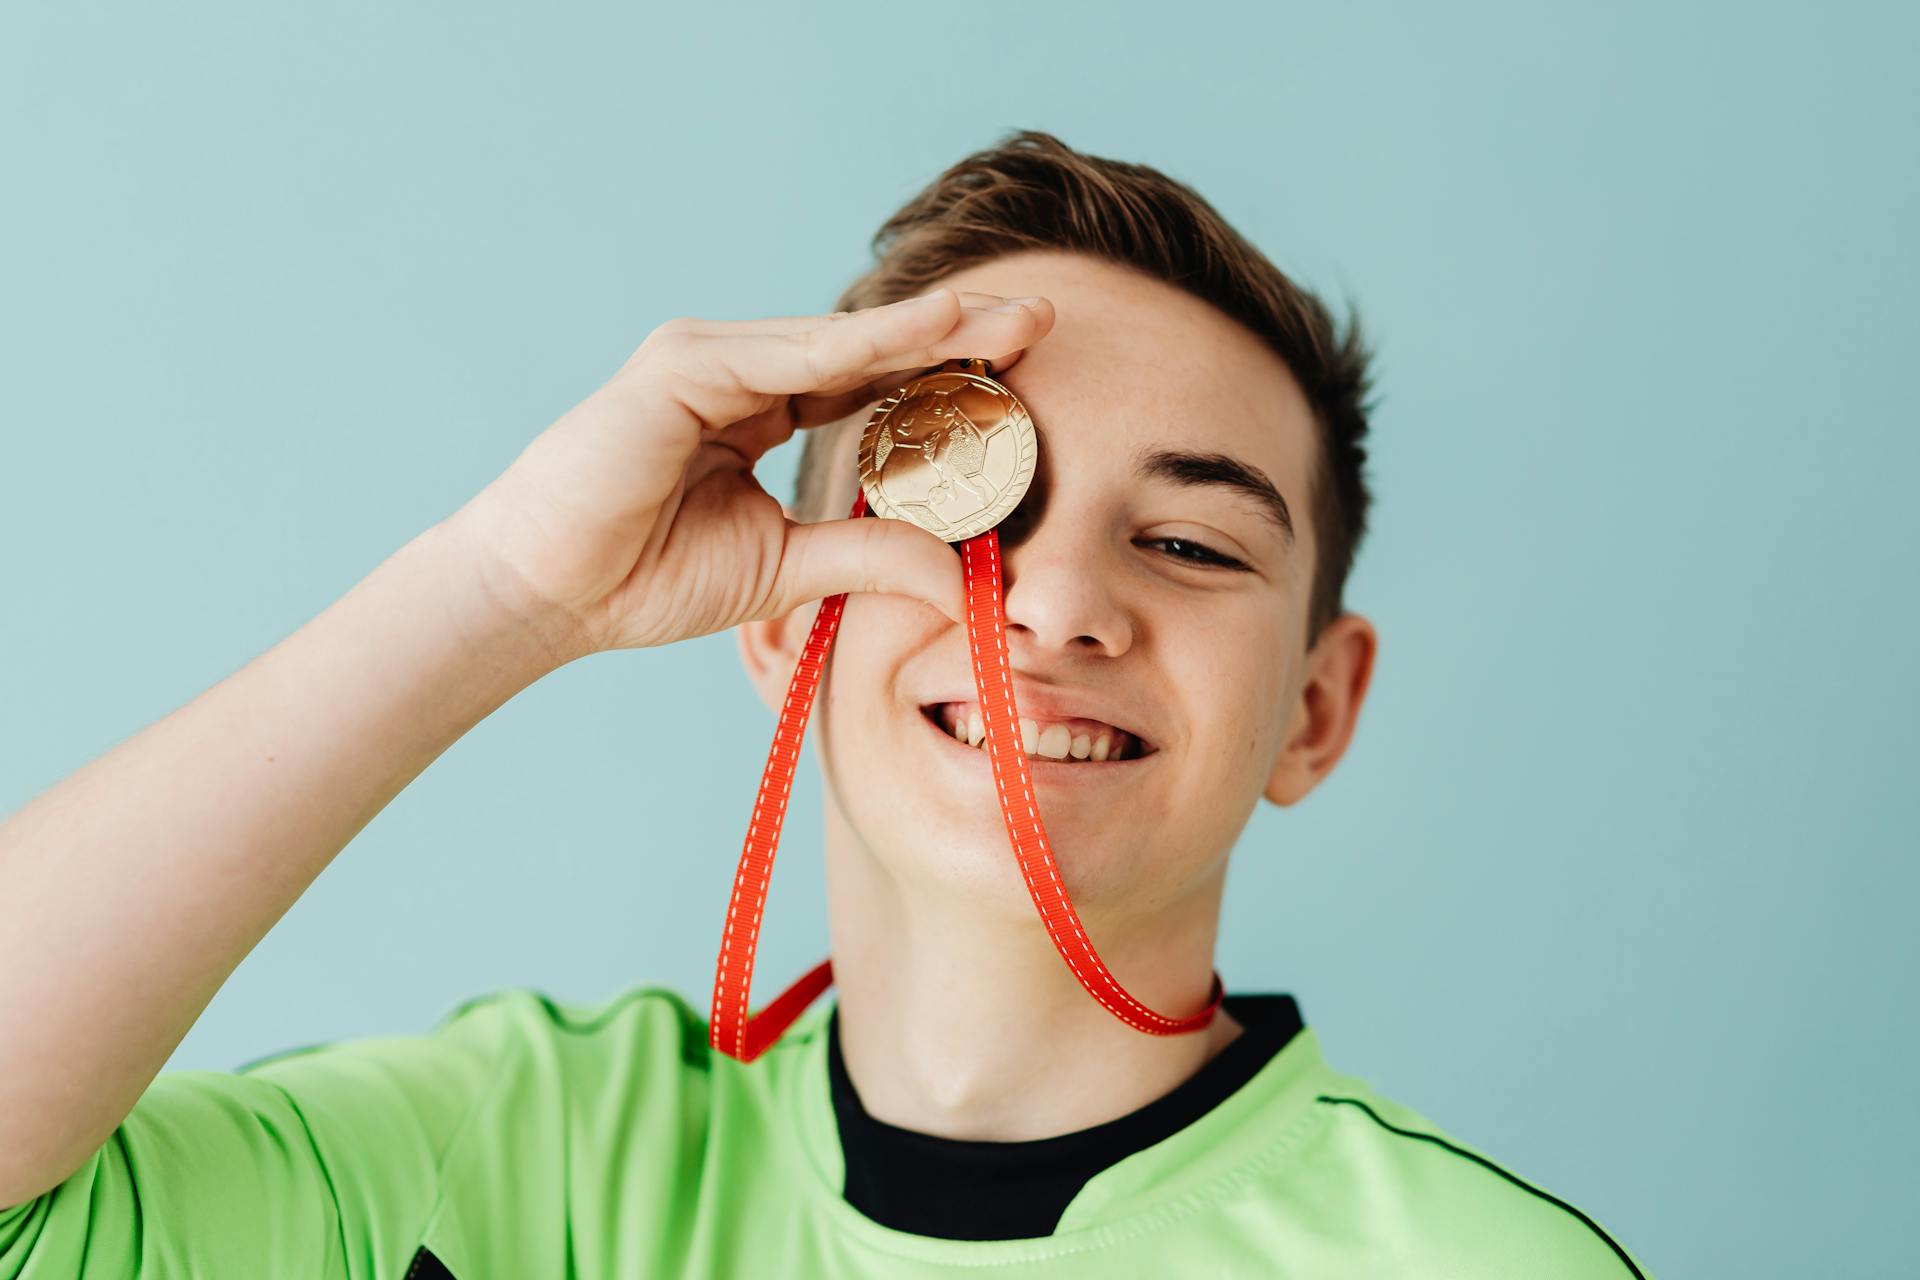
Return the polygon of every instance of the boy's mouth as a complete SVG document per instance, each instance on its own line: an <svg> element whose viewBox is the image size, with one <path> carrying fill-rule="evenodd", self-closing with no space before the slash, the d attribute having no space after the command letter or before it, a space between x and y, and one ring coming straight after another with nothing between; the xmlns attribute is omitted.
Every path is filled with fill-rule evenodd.
<svg viewBox="0 0 1920 1280"><path fill-rule="evenodd" d="M1157 748L1126 729L1089 718L1051 719L1020 716L1021 742L1028 758L1074 764L1107 763L1138 759L1154 753ZM921 715L961 744L985 750L985 719L976 702L943 702L922 706Z"/></svg>

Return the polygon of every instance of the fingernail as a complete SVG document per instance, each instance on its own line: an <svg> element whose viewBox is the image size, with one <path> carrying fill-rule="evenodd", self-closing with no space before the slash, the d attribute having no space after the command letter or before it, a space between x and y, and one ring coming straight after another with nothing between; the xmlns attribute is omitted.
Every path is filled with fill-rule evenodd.
<svg viewBox="0 0 1920 1280"><path fill-rule="evenodd" d="M1002 304L992 307L992 311L1005 313L1020 310L1039 301L1039 297L1023 297L1009 299Z"/></svg>

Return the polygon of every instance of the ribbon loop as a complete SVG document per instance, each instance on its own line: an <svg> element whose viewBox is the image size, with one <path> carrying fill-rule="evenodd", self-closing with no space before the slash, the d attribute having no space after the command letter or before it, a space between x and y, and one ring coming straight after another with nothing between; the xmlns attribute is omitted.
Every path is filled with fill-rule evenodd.
<svg viewBox="0 0 1920 1280"><path fill-rule="evenodd" d="M1143 1033L1167 1035L1198 1031L1210 1024L1224 997L1223 982L1215 970L1206 1006L1178 1019L1151 1010L1129 994L1098 956L1068 896L1040 816L1022 743L1008 660L998 530L989 529L962 542L970 652L986 730L986 747L1009 838L1031 897L1056 948L1084 988L1117 1018ZM773 865L804 731L846 599L845 593L823 598L791 681L761 781L732 890L715 977L709 1040L715 1049L746 1063L755 1060L832 982L831 959L818 963L756 1016L747 1014L751 978ZM849 518L867 515L865 492L856 496Z"/></svg>

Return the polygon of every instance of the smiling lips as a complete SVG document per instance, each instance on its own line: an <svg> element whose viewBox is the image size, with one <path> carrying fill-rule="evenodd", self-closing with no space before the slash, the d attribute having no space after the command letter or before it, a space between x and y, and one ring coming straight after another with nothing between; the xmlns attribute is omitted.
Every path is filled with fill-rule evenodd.
<svg viewBox="0 0 1920 1280"><path fill-rule="evenodd" d="M1134 734L1112 725L1091 719L1043 720L1021 716L1020 725L1023 748L1026 756L1064 762L1103 762L1136 759L1153 751ZM922 708L922 713L961 743L984 749L985 721L977 702L945 702Z"/></svg>

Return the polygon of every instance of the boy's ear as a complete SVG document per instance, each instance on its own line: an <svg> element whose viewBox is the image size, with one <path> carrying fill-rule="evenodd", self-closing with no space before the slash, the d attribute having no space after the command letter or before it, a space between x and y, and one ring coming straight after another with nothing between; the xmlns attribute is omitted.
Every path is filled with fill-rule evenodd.
<svg viewBox="0 0 1920 1280"><path fill-rule="evenodd" d="M777 717L783 708L791 679L820 603L815 600L804 602L780 617L739 624L735 629L738 648L746 674L765 705ZM783 514L791 520L792 512L786 503L781 503Z"/></svg>
<svg viewBox="0 0 1920 1280"><path fill-rule="evenodd" d="M1351 741L1372 676L1379 644L1376 630L1368 619L1349 611L1328 624L1308 657L1306 677L1294 709L1288 739L1268 779L1264 797L1277 806L1293 805L1310 793L1339 761Z"/></svg>
<svg viewBox="0 0 1920 1280"><path fill-rule="evenodd" d="M805 602L787 613L774 618L741 623L735 629L743 667L762 701L774 715L778 716L786 700L789 684L820 604L816 599Z"/></svg>

